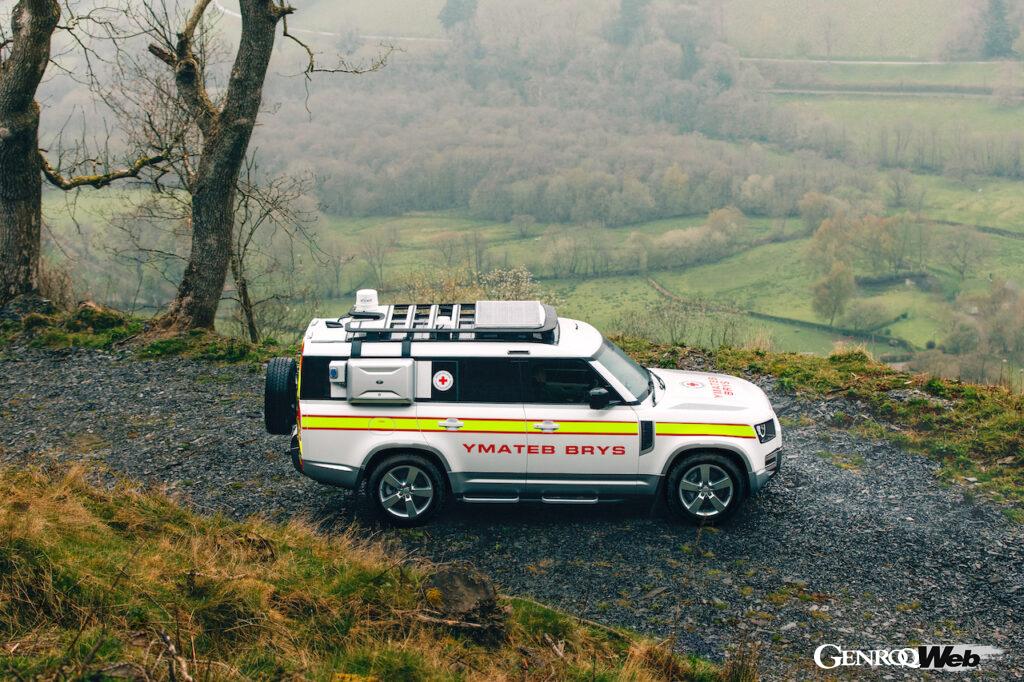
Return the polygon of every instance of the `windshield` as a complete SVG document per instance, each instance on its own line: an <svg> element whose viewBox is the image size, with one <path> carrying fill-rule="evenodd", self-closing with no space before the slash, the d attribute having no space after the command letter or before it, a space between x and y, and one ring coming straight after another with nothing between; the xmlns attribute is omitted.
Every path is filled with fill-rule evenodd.
<svg viewBox="0 0 1024 682"><path fill-rule="evenodd" d="M598 362L615 376L627 389L634 396L639 400L645 399L650 389L651 373L639 365L617 346L605 338L595 358Z"/></svg>

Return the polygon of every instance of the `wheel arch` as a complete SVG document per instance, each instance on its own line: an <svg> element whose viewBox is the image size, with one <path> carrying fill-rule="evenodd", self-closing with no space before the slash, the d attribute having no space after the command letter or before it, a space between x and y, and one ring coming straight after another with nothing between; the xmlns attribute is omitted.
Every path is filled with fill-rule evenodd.
<svg viewBox="0 0 1024 682"><path fill-rule="evenodd" d="M723 444L695 444L681 446L668 458L661 474L661 488L665 485L670 471L678 464L689 458L700 454L709 453L717 454L726 457L737 467L741 474L741 485L744 498L749 497L751 490L749 478L752 470L744 452L740 448Z"/></svg>
<svg viewBox="0 0 1024 682"><path fill-rule="evenodd" d="M357 485L364 480L369 480L375 467L388 456L399 454L416 454L422 456L430 461L443 473L449 493L451 493L451 483L450 476L451 468L444 456L436 449L421 443L413 444L382 444L372 449L364 459Z"/></svg>

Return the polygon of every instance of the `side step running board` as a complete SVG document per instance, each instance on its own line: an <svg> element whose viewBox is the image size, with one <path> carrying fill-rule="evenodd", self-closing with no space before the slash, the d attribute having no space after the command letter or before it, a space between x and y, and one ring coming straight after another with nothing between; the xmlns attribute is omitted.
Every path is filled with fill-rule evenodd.
<svg viewBox="0 0 1024 682"><path fill-rule="evenodd" d="M598 499L596 496L591 498L571 497L542 496L541 501L547 504L598 504Z"/></svg>
<svg viewBox="0 0 1024 682"><path fill-rule="evenodd" d="M511 504L518 503L520 498L518 496L512 497L493 497L471 496L462 496L462 501L469 503L509 503Z"/></svg>

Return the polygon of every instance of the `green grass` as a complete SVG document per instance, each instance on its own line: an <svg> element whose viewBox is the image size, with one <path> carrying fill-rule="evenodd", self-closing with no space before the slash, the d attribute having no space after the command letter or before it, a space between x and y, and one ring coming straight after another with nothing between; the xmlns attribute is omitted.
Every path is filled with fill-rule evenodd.
<svg viewBox="0 0 1024 682"><path fill-rule="evenodd" d="M752 249L720 262L697 267L681 272L657 273L657 279L668 289L681 297L695 296L719 303L730 303L740 308L777 316L818 323L824 322L812 311L810 291L817 276L807 263L804 254L809 240L798 240L781 244L772 244ZM770 331L777 349L828 353L840 337L817 330L759 321ZM898 297L891 295L874 297L885 300L893 318L905 311L922 327L914 336L927 340L935 335L938 323L932 324L929 317L918 316L918 308L927 309L931 313L935 306L944 306L932 300L932 296L918 291ZM879 355L888 351L885 342L870 344L870 349ZM901 336L893 325L892 335Z"/></svg>
<svg viewBox="0 0 1024 682"><path fill-rule="evenodd" d="M84 305L74 312L51 315L30 314L24 318L20 326L7 321L0 328L0 346L21 343L33 348L59 349L72 347L100 349L123 347L132 349L140 359L150 359L177 356L218 362L237 363L260 363L276 355L294 355L297 351L294 346L283 345L271 339L255 344L203 330L195 330L180 334L169 334L145 330L145 320L126 316L116 311L91 305Z"/></svg>
<svg viewBox="0 0 1024 682"><path fill-rule="evenodd" d="M143 321L128 317L116 311L95 306L83 306L74 312L49 315L31 313L23 318L20 326L9 322L5 323L3 338L6 343L21 338L31 347L56 349L73 347L94 348L109 348L127 341L140 333L143 327Z"/></svg>
<svg viewBox="0 0 1024 682"><path fill-rule="evenodd" d="M820 457L830 462L837 467L858 474L865 463L865 459L859 455L851 455L826 451L821 451L816 454Z"/></svg>
<svg viewBox="0 0 1024 682"><path fill-rule="evenodd" d="M545 282L560 300L559 313L571 318L584 320L602 329L610 329L619 321L623 311L630 307L643 308L656 303L661 299L657 292L649 286L642 277L632 276L628 277L613 277L582 281L556 280Z"/></svg>
<svg viewBox="0 0 1024 682"><path fill-rule="evenodd" d="M725 0L720 16L725 30L725 40L745 55L787 57L826 56L825 31L830 19L833 25L831 56L835 58L894 58L929 59L940 52L944 38L957 20L961 4L955 0L901 0L884 4L873 0L852 0L839 4L801 0Z"/></svg>
<svg viewBox="0 0 1024 682"><path fill-rule="evenodd" d="M797 80L787 74L783 66L774 66L769 62L759 64L759 68L771 77L775 68L786 82L813 83L820 87L826 87L831 84L841 88L852 88L882 86L888 87L897 86L912 87L916 85L929 87L944 86L953 88L970 87L992 88L1001 84L1007 75L1007 67L1020 78L1024 73L1024 68L1017 62L1008 62L919 64L882 64L820 63L800 66Z"/></svg>
<svg viewBox="0 0 1024 682"><path fill-rule="evenodd" d="M254 519L238 523L216 516L196 516L162 494L142 493L124 483L106 492L88 485L79 469L55 479L24 469L2 468L0 474L0 635L4 648L0 669L3 679L112 679L116 670L133 672L136 679L166 679L172 644L179 655L173 674L197 679L424 680L505 679L527 675L540 679L717 680L727 674L706 661L681 657L638 635L597 626L527 600L502 599L503 612L497 616L497 631L485 639L472 630L436 624L422 585L432 566L398 564L385 546L344 533L324 537L303 523L276 524Z"/></svg>
<svg viewBox="0 0 1024 682"><path fill-rule="evenodd" d="M933 130L941 134L941 144L947 144L957 130L976 133L1011 134L1020 129L1021 105L1001 106L988 98L968 98L945 96L900 97L864 95L805 95L787 94L774 96L787 109L810 118L824 118L843 127L858 148L868 150L877 143L879 131L891 131L896 124L909 124L918 135L930 135Z"/></svg>
<svg viewBox="0 0 1024 682"><path fill-rule="evenodd" d="M914 180L925 192L923 213L933 219L989 226L1024 234L1024 194L1021 181L972 177L962 180L939 176L917 175Z"/></svg>

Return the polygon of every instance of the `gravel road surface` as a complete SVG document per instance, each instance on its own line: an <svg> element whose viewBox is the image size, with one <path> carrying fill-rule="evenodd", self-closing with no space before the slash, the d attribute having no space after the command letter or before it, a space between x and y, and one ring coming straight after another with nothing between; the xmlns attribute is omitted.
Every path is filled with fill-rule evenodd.
<svg viewBox="0 0 1024 682"><path fill-rule="evenodd" d="M296 474L287 459L287 438L267 436L262 428L262 370L175 359L144 362L122 354L75 350L60 352L9 349L0 359L0 462L61 467L76 461L91 463L98 477L122 474L165 488L199 508L239 517L257 513L277 518L299 515L313 518L329 529L356 525L419 556L437 560L468 559L493 576L506 593L528 595L590 619L676 639L680 648L719 660L732 645L761 642L765 679L798 679L817 674L811 655L818 644L835 643L848 648L888 648L920 643L966 643L1000 647L1007 655L981 663L979 674L992 679L1024 678L1024 527L1010 523L996 507L975 498L969 489L941 485L929 460L825 426L836 411L857 414L858 407L838 401L813 402L773 393L770 381L762 380L783 420L786 447L783 472L727 525L711 531L674 524L645 504L594 508L450 506L438 521L426 528L401 531L379 526L363 496L320 486ZM917 679L920 671L854 668L848 676L860 679Z"/></svg>

